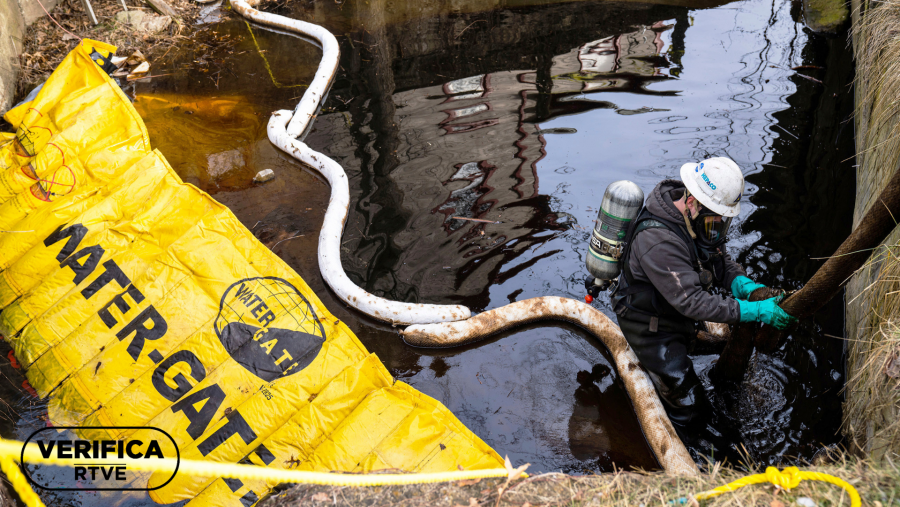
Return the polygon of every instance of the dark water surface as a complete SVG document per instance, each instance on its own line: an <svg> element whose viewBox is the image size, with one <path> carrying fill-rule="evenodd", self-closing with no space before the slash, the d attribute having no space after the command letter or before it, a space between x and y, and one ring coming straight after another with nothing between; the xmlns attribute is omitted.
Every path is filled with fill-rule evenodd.
<svg viewBox="0 0 900 507"><path fill-rule="evenodd" d="M350 279L374 294L399 301L464 304L478 312L543 294L583 298L584 255L605 187L614 180L631 179L648 193L661 178L677 177L680 165L712 155L730 155L743 169L749 185L727 247L756 280L790 289L800 287L849 232L854 190L851 108L853 67L843 38L827 39L806 32L795 4L762 0L641 3L595 2L343 0L277 4L268 10L321 23L339 37L342 63L329 99L306 142L339 162L350 176L351 208L343 240L343 262ZM577 328L551 323L526 327L462 349L424 350L405 346L395 330L348 309L323 285L316 262L316 240L330 190L320 178L268 144L264 127L272 110L293 108L317 67L320 51L304 41L250 26L232 13L212 8L197 42L154 63L154 73L173 73L135 86L136 105L147 123L153 142L185 179L212 193L300 273L334 314L346 322L397 378L442 401L471 429L514 463L531 462L533 471L596 472L628 467L657 468L608 353L599 342ZM843 336L842 303L837 301L772 356L758 355L738 396L707 386L733 412L751 458L762 463L796 462L839 440L843 342L823 335ZM255 172L274 168L277 179L260 187L250 183ZM696 367L704 377L716 356L697 356ZM820 67L800 70L819 82L796 76L799 64ZM604 296L593 304L612 317ZM457 220L455 216L497 221L493 224Z"/></svg>

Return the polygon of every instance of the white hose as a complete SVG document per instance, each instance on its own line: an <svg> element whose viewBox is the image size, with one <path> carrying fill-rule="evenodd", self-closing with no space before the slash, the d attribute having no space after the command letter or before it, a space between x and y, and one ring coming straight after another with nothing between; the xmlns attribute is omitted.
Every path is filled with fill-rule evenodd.
<svg viewBox="0 0 900 507"><path fill-rule="evenodd" d="M318 257L320 270L326 283L345 303L368 315L393 324L420 324L462 320L471 317L470 309L459 305L443 305L415 304L392 301L370 294L353 283L347 276L341 264L340 243L349 208L349 185L347 176L340 165L328 157L311 149L297 138L305 134L327 93L337 70L340 52L337 40L328 30L310 23L256 10L245 0L231 0L231 5L239 14L255 22L313 38L321 44L323 55L314 79L293 112L285 110L274 113L268 124L268 137L273 144L303 163L319 171L327 180L331 188L331 195L319 236Z"/></svg>
<svg viewBox="0 0 900 507"><path fill-rule="evenodd" d="M296 34L311 37L321 44L323 56L314 79L294 111L285 110L274 112L267 126L269 140L284 152L321 173L331 186L331 195L319 237L318 258L320 270L326 282L345 303L368 315L393 324L414 324L403 332L406 342L423 346L450 346L483 338L488 334L517 325L543 319L561 319L580 325L597 336L612 353L647 439L661 465L669 472L681 474L697 474L698 470L673 428L651 382L618 327L599 311L578 301L556 297L544 297L511 304L471 318L471 311L464 306L415 304L392 301L372 295L354 284L343 270L340 255L340 242L349 209L349 184L346 174L340 165L328 157L311 149L297 137L305 135L330 87L338 66L339 46L333 35L322 27L302 21L257 11L247 0L230 0L232 6L239 14L257 23ZM260 0L250 0L255 6Z"/></svg>
<svg viewBox="0 0 900 507"><path fill-rule="evenodd" d="M456 346L481 340L504 330L535 321L551 319L567 321L583 328L598 337L612 354L618 373L624 384L646 438L657 459L666 471L677 474L698 474L699 470L675 431L649 377L618 327L606 315L589 305L572 299L550 296L545 296L517 302L478 315L462 322L410 326L402 332L405 341L413 345L431 347L445 347Z"/></svg>

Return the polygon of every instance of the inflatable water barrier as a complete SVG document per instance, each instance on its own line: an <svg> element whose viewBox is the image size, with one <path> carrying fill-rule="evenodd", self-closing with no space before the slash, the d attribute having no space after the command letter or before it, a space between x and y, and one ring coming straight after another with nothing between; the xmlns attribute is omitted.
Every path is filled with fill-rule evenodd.
<svg viewBox="0 0 900 507"><path fill-rule="evenodd" d="M120 427L160 427L173 438L183 459L252 464L287 470L368 472L381 469L426 472L504 468L504 460L440 403L393 379L377 357L367 352L347 326L331 315L301 278L248 231L228 209L197 188L182 182L160 153L151 149L146 129L130 102L106 72L115 47L86 39L69 54L33 99L14 108L5 117L17 130L0 138L0 329L39 396L48 397L48 421L55 426L77 426L79 437L95 439L136 439L145 430ZM176 474L174 479L148 495L159 504L188 500L190 505L252 505L277 484L264 480L247 481ZM139 476L149 489L163 484L171 474Z"/></svg>

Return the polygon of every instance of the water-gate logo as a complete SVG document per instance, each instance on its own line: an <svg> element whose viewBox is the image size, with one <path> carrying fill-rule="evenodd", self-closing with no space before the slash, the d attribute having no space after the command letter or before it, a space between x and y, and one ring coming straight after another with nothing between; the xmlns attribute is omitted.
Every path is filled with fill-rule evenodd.
<svg viewBox="0 0 900 507"><path fill-rule="evenodd" d="M25 442L20 459L24 464L26 447L31 445L36 447L42 458L55 461L59 466L30 464L22 467L29 482L42 489L61 491L78 490L107 491L140 490L150 491L163 487L175 477L180 463L180 452L174 439L163 430L151 427L104 427L84 426L80 427L55 427L43 428L32 433ZM149 462L174 458L175 466L167 480L152 488L148 487L146 475L127 462L137 460ZM117 435L128 434L126 438L89 439L75 437L75 431L82 435L97 434Z"/></svg>
<svg viewBox="0 0 900 507"><path fill-rule="evenodd" d="M311 305L292 284L280 278L272 277L256 277L238 281L229 287L222 296L219 312L214 324L219 339L232 358L253 374L267 382L300 372L313 361L325 341L324 329Z"/></svg>

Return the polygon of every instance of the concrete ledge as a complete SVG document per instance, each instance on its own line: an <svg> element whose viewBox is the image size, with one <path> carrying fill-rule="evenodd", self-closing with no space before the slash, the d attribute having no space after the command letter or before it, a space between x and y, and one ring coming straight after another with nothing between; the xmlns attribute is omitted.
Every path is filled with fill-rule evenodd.
<svg viewBox="0 0 900 507"><path fill-rule="evenodd" d="M22 39L26 25L19 5L16 0L0 0L0 51L0 113L4 113L11 105L15 90L18 73L18 56L22 48Z"/></svg>
<svg viewBox="0 0 900 507"><path fill-rule="evenodd" d="M46 14L38 0L0 0L0 116L11 106L15 92L18 73L18 56L21 52L23 47L23 38L26 27ZM60 0L41 0L46 10L51 10L58 4Z"/></svg>
<svg viewBox="0 0 900 507"><path fill-rule="evenodd" d="M821 33L836 33L845 25L849 17L849 10L844 0L803 0L802 4L806 24L811 30Z"/></svg>
<svg viewBox="0 0 900 507"><path fill-rule="evenodd" d="M35 21L45 15L45 13L40 3L36 0L18 0L24 21L26 26L30 25ZM59 4L60 0L40 0L44 7L49 11ZM11 0L0 0L1 1L13 1Z"/></svg>

